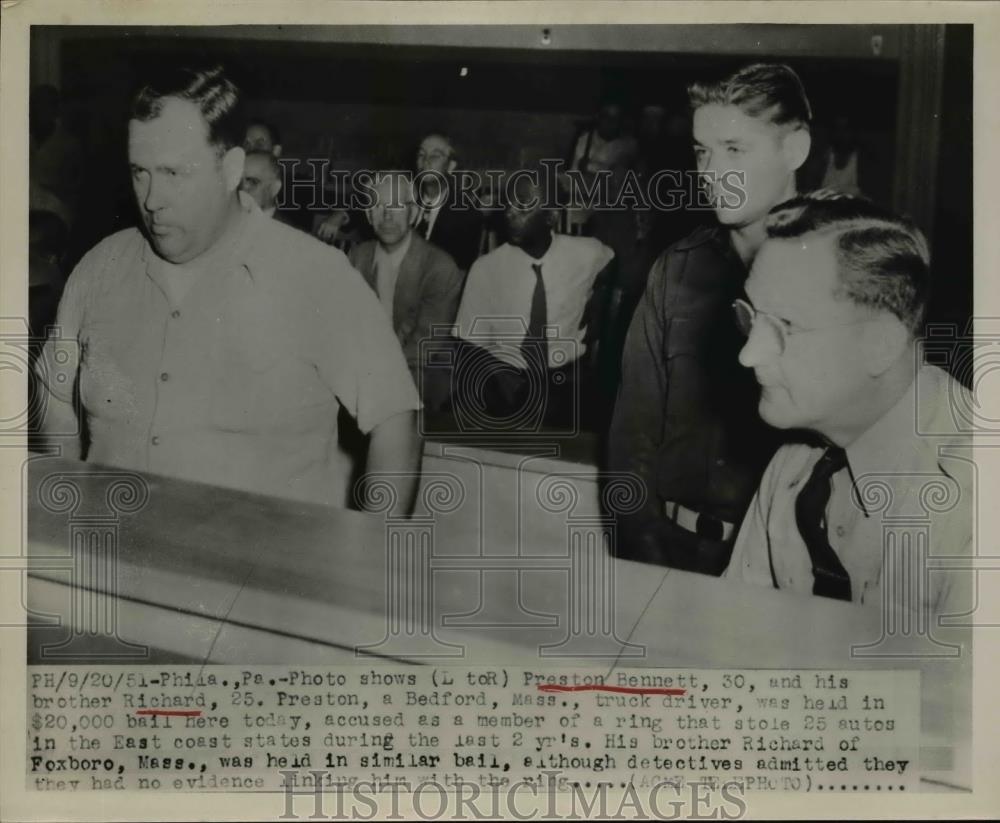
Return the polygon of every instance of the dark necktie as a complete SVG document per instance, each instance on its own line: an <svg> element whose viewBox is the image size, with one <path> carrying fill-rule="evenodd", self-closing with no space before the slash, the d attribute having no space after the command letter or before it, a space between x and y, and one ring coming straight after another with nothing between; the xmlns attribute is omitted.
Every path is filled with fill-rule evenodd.
<svg viewBox="0 0 1000 823"><path fill-rule="evenodd" d="M535 263L530 265L535 274L536 280L531 303L527 333L522 346L522 353L529 368L543 370L547 368L548 360L547 341L544 328L547 317L546 299L541 264Z"/></svg>
<svg viewBox="0 0 1000 823"><path fill-rule="evenodd" d="M831 493L831 476L848 465L844 449L830 446L814 467L811 475L797 497L795 507L797 526L810 554L814 577L813 594L848 601L852 599L850 578L829 542L825 512Z"/></svg>
<svg viewBox="0 0 1000 823"><path fill-rule="evenodd" d="M429 228L429 211L424 210L416 227L416 230L422 238L427 239Z"/></svg>

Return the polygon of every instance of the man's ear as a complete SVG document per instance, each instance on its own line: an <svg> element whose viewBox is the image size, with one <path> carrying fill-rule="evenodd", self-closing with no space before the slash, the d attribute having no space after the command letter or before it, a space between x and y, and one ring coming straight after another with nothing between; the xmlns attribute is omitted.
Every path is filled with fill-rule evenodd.
<svg viewBox="0 0 1000 823"><path fill-rule="evenodd" d="M275 179L271 184L271 188L270 197L276 198L282 187L282 181L279 179Z"/></svg>
<svg viewBox="0 0 1000 823"><path fill-rule="evenodd" d="M453 158L449 160L447 167L447 173L453 173L457 166L457 160Z"/></svg>
<svg viewBox="0 0 1000 823"><path fill-rule="evenodd" d="M805 128L798 128L784 135L782 146L782 150L787 165L790 171L795 171L803 165L808 157L811 146L811 136L809 130Z"/></svg>
<svg viewBox="0 0 1000 823"><path fill-rule="evenodd" d="M279 144L273 146L272 153L276 158L280 158L282 154L282 146Z"/></svg>
<svg viewBox="0 0 1000 823"><path fill-rule="evenodd" d="M245 152L242 147L234 146L225 153L222 159L222 164L223 174L226 185L228 191L235 191L240 185L244 172L245 156Z"/></svg>
<svg viewBox="0 0 1000 823"><path fill-rule="evenodd" d="M895 364L905 353L910 342L910 334L902 322L894 316L887 313L866 324L866 328L862 331L866 356L866 368L870 376L878 377Z"/></svg>

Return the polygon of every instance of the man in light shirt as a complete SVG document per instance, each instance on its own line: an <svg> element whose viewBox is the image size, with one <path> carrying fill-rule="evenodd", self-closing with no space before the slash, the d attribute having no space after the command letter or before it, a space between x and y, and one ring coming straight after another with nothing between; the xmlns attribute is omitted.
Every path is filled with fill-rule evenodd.
<svg viewBox="0 0 1000 823"><path fill-rule="evenodd" d="M738 324L749 337L738 358L762 386L759 413L772 426L815 434L815 442L784 445L771 460L740 530L726 575L767 586L866 604L879 604L885 596L893 606L926 614L961 613L970 608L967 574L936 572L927 576L928 558L972 553L972 491L956 449L970 444L958 425L955 407L972 407L968 391L941 369L919 362L915 336L921 333L928 291L929 257L925 240L914 226L860 198L827 198L799 197L773 209L766 223L767 237L755 259L746 286L747 299L734 302ZM891 540L883 514L921 516L929 526L930 546ZM927 506L927 484L949 504Z"/></svg>
<svg viewBox="0 0 1000 823"><path fill-rule="evenodd" d="M471 371L458 370L453 390L469 397L481 387L486 410L498 419L537 413L543 421L559 424L580 419L581 387L575 380L581 356L586 352L596 330L595 317L600 314L600 295L609 282L614 252L596 239L555 234L556 214L543 175L516 174L504 213L508 241L475 262L469 274L456 321L457 336L473 347L461 356L481 359L481 364Z"/></svg>
<svg viewBox="0 0 1000 823"><path fill-rule="evenodd" d="M422 390L422 399L426 409L433 410L441 406L447 397L448 381L437 380L438 372L427 371L422 375L419 367L421 342L431 339L433 326L449 326L454 322L462 289L464 278L451 256L414 233L413 226L419 211L414 199L411 181L403 173L381 174L374 187L375 204L365 212L377 238L351 248L350 259L377 295L394 328L412 375Z"/></svg>
<svg viewBox="0 0 1000 823"><path fill-rule="evenodd" d="M243 129L239 91L219 67L201 70L179 69L142 88L132 104L127 153L142 226L111 235L86 254L69 279L57 314L60 333L47 342L39 371L47 396L43 434L65 454L94 462L292 499L345 506L352 466L338 448L338 414L343 407L369 437L366 471L394 478L398 514L412 511L419 475L421 445L417 430L418 396L385 313L343 254L264 216L238 188L244 170ZM75 389L90 442L59 434L76 430Z"/></svg>

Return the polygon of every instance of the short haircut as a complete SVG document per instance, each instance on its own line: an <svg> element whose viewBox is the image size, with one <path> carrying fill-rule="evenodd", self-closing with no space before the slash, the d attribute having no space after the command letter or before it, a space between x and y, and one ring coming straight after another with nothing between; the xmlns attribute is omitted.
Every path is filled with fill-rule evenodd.
<svg viewBox="0 0 1000 823"><path fill-rule="evenodd" d="M271 152L264 150L253 150L246 153L246 159L257 158L264 160L270 170L276 179L281 179L281 170L278 158Z"/></svg>
<svg viewBox="0 0 1000 823"><path fill-rule="evenodd" d="M278 128L271 122L259 119L252 119L247 122L247 131L254 126L260 127L267 131L272 146L277 146L281 145L281 140Z"/></svg>
<svg viewBox="0 0 1000 823"><path fill-rule="evenodd" d="M165 100L173 98L189 101L197 106L207 125L209 143L213 145L222 153L233 147L242 145L245 134L245 117L239 88L227 77L221 65L208 68L173 68L143 85L132 100L131 119L147 122L160 116Z"/></svg>
<svg viewBox="0 0 1000 823"><path fill-rule="evenodd" d="M808 129L812 118L812 110L800 78L789 66L782 64L754 64L742 68L727 78L713 83L694 83L688 87L689 102L692 110L711 104L737 106L745 115L756 118L764 118L777 125Z"/></svg>
<svg viewBox="0 0 1000 823"><path fill-rule="evenodd" d="M793 239L812 234L829 237L835 250L840 283L834 295L859 305L894 314L914 336L919 334L924 318L929 289L930 257L926 238L911 222L859 197L831 196L818 193L794 198L773 208L767 217L765 225L768 238Z"/></svg>
<svg viewBox="0 0 1000 823"><path fill-rule="evenodd" d="M393 170L389 171L379 171L372 180L371 187L374 192L388 185L390 190L390 199L385 205L394 206L416 203L416 198L413 183L413 176L405 171Z"/></svg>
<svg viewBox="0 0 1000 823"><path fill-rule="evenodd" d="M422 136L418 144L418 150L424 141L432 137L437 137L446 143L449 148L449 159L457 159L458 150L454 141L449 135L442 131L432 131Z"/></svg>

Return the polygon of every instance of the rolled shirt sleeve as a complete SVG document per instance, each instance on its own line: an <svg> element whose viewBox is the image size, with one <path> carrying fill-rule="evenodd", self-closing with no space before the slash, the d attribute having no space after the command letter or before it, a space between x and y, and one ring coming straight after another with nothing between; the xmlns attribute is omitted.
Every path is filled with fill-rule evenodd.
<svg viewBox="0 0 1000 823"><path fill-rule="evenodd" d="M331 248L331 265L323 278L313 284L305 316L310 319L303 324L307 350L314 353L313 359L321 379L328 385L363 433L369 433L382 422L400 413L421 408L419 396L399 342L377 297L343 255Z"/></svg>

